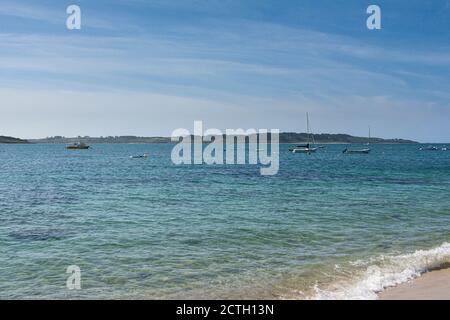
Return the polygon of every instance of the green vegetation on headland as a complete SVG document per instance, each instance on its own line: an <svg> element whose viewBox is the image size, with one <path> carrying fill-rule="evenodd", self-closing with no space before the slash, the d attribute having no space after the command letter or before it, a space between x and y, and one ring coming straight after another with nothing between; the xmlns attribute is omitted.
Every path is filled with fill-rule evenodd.
<svg viewBox="0 0 450 320"><path fill-rule="evenodd" d="M29 142L34 143L54 143L67 144L81 142L89 144L102 143L171 143L171 137L150 137L128 136L91 137L87 136L81 137L69 137L56 136L42 139L30 139ZM372 144L408 144L419 143L414 141L402 139L390 139L359 137L353 136L346 134L313 134L314 139L317 144L329 144L333 143L352 144L361 144L370 142ZM306 133L280 133L279 139L280 143L304 143L311 140Z"/></svg>
<svg viewBox="0 0 450 320"><path fill-rule="evenodd" d="M5 136L0 136L0 144L23 144L30 143L26 140Z"/></svg>
<svg viewBox="0 0 450 320"><path fill-rule="evenodd" d="M347 134L332 134L324 133L322 134L312 134L311 137L313 137L316 143L323 144L339 143L348 144L362 144L366 143L377 144L414 144L419 142L410 140L400 139L386 139L371 137L373 138L352 136ZM292 133L286 132L280 134L280 143L297 143L302 142L309 141L308 134L304 133Z"/></svg>

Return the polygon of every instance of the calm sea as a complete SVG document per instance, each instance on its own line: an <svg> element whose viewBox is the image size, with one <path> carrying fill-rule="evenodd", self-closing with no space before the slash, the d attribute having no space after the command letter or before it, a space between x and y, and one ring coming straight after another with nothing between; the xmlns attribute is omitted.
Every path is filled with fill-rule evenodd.
<svg viewBox="0 0 450 320"><path fill-rule="evenodd" d="M0 145L0 298L133 298L142 299L189 298L280 298L284 299L325 298L376 298L375 293L383 287L406 281L429 269L450 263L450 151L419 151L417 145L372 145L371 155L343 155L343 145L331 145L312 155L288 153L288 145L280 146L280 172L274 176L260 176L259 166L239 165L208 165L175 166L170 161L171 145L98 144L87 150L65 150L64 145ZM75 264L81 268L81 290L68 290L66 268ZM130 155L145 153L151 156L147 159L129 159Z"/></svg>

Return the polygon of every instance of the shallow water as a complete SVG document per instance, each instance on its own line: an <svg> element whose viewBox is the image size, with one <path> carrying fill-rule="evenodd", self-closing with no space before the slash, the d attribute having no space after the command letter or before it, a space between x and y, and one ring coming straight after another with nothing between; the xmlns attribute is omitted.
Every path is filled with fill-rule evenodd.
<svg viewBox="0 0 450 320"><path fill-rule="evenodd" d="M88 150L65 150L63 145L0 145L0 298L359 298L374 298L374 291L416 276L427 269L450 262L450 191L450 151L432 152L418 151L418 145L372 145L371 155L343 155L343 145L330 145L312 155L290 154L287 145L280 146L280 172L274 176L261 176L258 166L241 165L215 166L200 165L174 166L170 159L172 145L99 144ZM66 287L66 267L77 264L81 269L81 290L69 291ZM129 159L130 154L150 153L149 159Z"/></svg>

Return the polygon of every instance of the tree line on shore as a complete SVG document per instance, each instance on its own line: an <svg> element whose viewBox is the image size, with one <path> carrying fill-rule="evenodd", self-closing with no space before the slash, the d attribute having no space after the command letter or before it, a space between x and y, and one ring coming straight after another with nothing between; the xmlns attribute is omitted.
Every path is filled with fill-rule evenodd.
<svg viewBox="0 0 450 320"><path fill-rule="evenodd" d="M170 137L153 137L131 136L118 136L96 137L85 136L71 137L57 136L40 139L33 139L25 140L8 137L0 137L0 143L55 143L68 144L78 142L93 144L94 143L170 143L172 142ZM307 133L284 132L279 135L279 143L302 143L310 141L312 137L317 144L345 143L346 144L360 144L369 143L373 144L386 143L392 143L405 144L418 143L414 141L403 139L390 139L359 137L346 134L328 134L328 133L308 135Z"/></svg>

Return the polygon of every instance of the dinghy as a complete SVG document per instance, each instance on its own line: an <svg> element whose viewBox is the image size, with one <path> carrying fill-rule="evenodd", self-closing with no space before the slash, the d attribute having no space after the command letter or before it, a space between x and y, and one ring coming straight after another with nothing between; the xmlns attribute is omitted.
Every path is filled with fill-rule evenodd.
<svg viewBox="0 0 450 320"><path fill-rule="evenodd" d="M134 155L130 156L131 159L135 159L148 158L148 154L146 153L142 155Z"/></svg>

